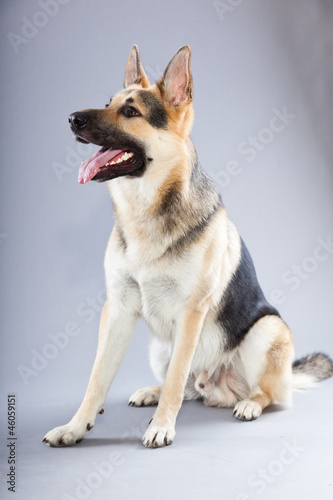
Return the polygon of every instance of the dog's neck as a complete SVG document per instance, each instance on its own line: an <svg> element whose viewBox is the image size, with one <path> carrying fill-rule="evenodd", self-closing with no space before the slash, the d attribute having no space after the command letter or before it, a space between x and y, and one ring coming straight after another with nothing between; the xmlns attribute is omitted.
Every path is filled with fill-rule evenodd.
<svg viewBox="0 0 333 500"><path fill-rule="evenodd" d="M108 182L108 188L114 205L115 225L128 244L132 239L135 246L134 240L140 235L142 253L148 253L151 247L163 254L166 248L193 229L193 220L197 225L209 217L213 207L221 203L217 191L201 168L194 148L190 138L184 144L183 151L179 150L178 154L174 161L166 160L150 165L142 177L136 178L121 177ZM158 237L160 245L155 241Z"/></svg>
<svg viewBox="0 0 333 500"><path fill-rule="evenodd" d="M191 172L196 162L196 157L192 142L189 138L187 141L180 141L176 148L172 142L168 143L162 136L159 146L153 154L152 160L146 167L145 171L141 177L130 177L126 176L111 180L107 184L108 189L114 204L116 217L125 218L128 220L129 211L133 217L135 213L139 217L154 216L160 204L163 204L165 195L170 192L171 186L176 186L185 194L190 182Z"/></svg>

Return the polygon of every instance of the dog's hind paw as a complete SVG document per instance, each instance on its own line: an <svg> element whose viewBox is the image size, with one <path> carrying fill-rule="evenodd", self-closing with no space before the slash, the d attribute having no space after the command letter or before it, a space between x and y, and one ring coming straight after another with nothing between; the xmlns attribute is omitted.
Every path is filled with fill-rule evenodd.
<svg viewBox="0 0 333 500"><path fill-rule="evenodd" d="M242 421L251 421L257 419L261 415L262 411L261 405L257 402L250 399L247 399L240 401L236 404L234 408L233 415L238 419Z"/></svg>
<svg viewBox="0 0 333 500"><path fill-rule="evenodd" d="M141 389L137 390L129 399L128 406L134 406L138 407L145 406L150 406L154 405L158 403L160 397L161 389L159 386L151 386Z"/></svg>
<svg viewBox="0 0 333 500"><path fill-rule="evenodd" d="M92 429L93 425L88 422L85 426L72 425L71 422L65 425L57 427L47 433L44 438L42 442L52 447L59 447L72 446L79 443L83 439L87 432Z"/></svg>

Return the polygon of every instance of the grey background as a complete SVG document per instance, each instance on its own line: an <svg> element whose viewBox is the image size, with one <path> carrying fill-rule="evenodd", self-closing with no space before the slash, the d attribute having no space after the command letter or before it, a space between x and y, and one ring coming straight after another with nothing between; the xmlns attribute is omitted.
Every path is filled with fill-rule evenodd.
<svg viewBox="0 0 333 500"><path fill-rule="evenodd" d="M196 118L192 136L202 164L215 179L230 214L251 251L263 289L269 298L280 297L276 305L294 333L297 356L320 349L333 355L331 314L332 304L333 254L321 249L321 261L313 257L319 242L333 237L332 99L333 7L331 0L257 1L250 2L231 0L219 3L204 0L130 1L52 0L48 15L37 1L2 1L1 6L1 210L0 233L1 271L1 496L7 498L5 479L8 470L6 444L6 394L17 394L18 465L17 499L112 498L151 498L238 499L255 498L282 499L305 498L332 499L332 381L323 382L316 390L296 395L294 409L282 412L269 409L255 424L233 422L230 410L205 408L200 402L186 403L179 414L176 442L168 450L143 450L139 442L153 410L127 408L127 399L138 387L154 383L147 356L149 333L143 322L137 325L135 337L109 395L106 412L84 442L76 448L60 450L43 447L40 441L48 430L69 420L83 398L96 349L99 316L104 288L103 255L112 226L112 205L103 184L77 184L78 165L97 149L79 146L72 137L67 122L68 113L88 107L102 107L122 85L125 65L132 43L138 43L145 69L153 82L157 79L176 50L185 43L191 45ZM112 472L89 490L76 490L81 481L93 481L97 463L111 459L109 453L117 453ZM239 149L249 136L267 139L252 161ZM275 110L293 115L281 132L266 132ZM302 447L286 465L281 460L286 441ZM272 472L260 487L249 484L250 478L264 467ZM64 345L55 349L52 335L73 330L77 336L61 335ZM294 266L302 266L296 291L290 280L296 273ZM226 176L231 161L237 164L237 175ZM35 369L23 378L22 370Z"/></svg>

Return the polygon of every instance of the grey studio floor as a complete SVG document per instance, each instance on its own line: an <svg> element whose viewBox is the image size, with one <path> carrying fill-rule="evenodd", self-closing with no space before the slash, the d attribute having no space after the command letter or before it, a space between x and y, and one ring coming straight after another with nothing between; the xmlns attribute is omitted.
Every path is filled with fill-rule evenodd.
<svg viewBox="0 0 333 500"><path fill-rule="evenodd" d="M17 498L21 500L118 499L146 499L241 500L261 498L267 500L317 499L328 500L333 498L333 452L332 420L333 406L332 393L333 379L319 383L316 388L295 394L293 408L287 410L271 407L256 421L247 423L234 420L230 409L207 408L199 401L185 402L178 417L176 438L172 446L158 449L145 449L141 444L141 437L153 413L153 408L134 408L127 406L127 393L133 388L131 383L126 389L118 380L114 391L110 393L104 415L98 417L94 428L79 445L69 448L50 448L42 444L43 435L49 428L64 423L76 408L79 397L57 406L37 404L33 406L18 404L18 471L15 495L7 491L1 498Z"/></svg>

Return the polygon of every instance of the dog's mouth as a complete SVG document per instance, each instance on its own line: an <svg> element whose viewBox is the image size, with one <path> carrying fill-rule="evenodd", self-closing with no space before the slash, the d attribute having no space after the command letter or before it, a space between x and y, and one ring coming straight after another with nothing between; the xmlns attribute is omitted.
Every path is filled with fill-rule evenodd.
<svg viewBox="0 0 333 500"><path fill-rule="evenodd" d="M78 176L78 180L80 184L84 184L91 180L102 182L108 180L121 176L128 175L132 175L137 171L143 168L144 164L142 157L136 152L126 149L119 149L103 147L90 158L81 164Z"/></svg>

